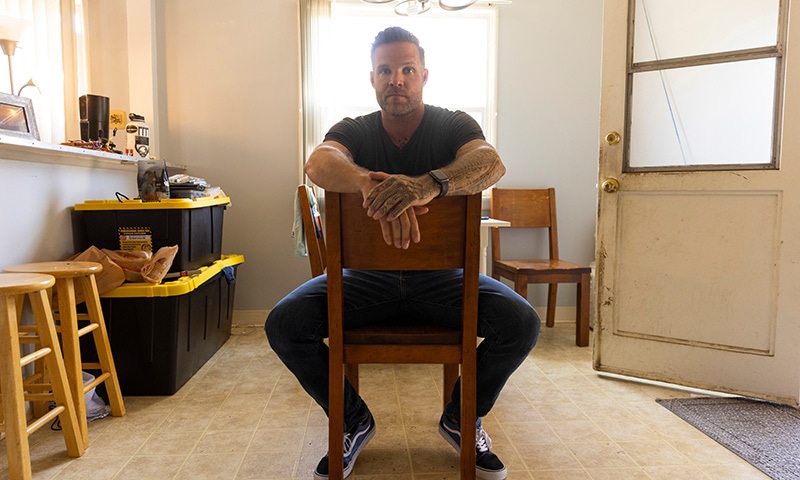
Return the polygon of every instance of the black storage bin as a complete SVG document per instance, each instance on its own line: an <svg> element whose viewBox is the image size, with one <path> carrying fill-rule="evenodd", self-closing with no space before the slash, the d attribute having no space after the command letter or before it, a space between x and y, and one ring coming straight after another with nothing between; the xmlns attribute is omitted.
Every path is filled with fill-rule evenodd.
<svg viewBox="0 0 800 480"><path fill-rule="evenodd" d="M81 252L92 246L113 250L150 250L154 252L163 247L175 245L179 247L169 272L197 269L220 259L222 250L223 213L231 199L227 197L203 197L197 198L165 199L159 202L143 202L139 200L91 200L75 205L72 213L74 245L76 252Z"/></svg>
<svg viewBox="0 0 800 480"><path fill-rule="evenodd" d="M158 285L139 283L127 283L100 296L112 352L123 396L172 395L186 383L217 351L230 338L235 288L235 274L244 257L240 255L227 255L210 266L201 268L201 274ZM95 351L82 345L84 356Z"/></svg>

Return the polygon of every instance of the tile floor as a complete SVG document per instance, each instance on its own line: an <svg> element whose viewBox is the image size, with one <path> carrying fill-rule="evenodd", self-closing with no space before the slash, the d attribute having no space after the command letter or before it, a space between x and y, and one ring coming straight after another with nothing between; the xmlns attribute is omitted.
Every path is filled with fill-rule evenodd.
<svg viewBox="0 0 800 480"><path fill-rule="evenodd" d="M31 451L35 479L123 480L203 479L306 479L326 449L326 419L268 347L261 327L235 327L231 339L177 394L167 397L126 397L127 415L119 418L110 417L90 423L90 446L80 459L67 458L60 433L44 429L33 435ZM655 403L657 397L689 396L686 392L599 376L591 370L591 348L574 348L574 325L560 324L544 331L531 356L512 377L484 425L494 442L493 450L506 462L511 480L532 479L670 479L765 479L765 475ZM457 454L438 435L436 428L441 406L439 366L363 366L362 392L376 418L379 432L362 453L350 478L368 480L456 480ZM7 480L6 457L0 457L0 478Z"/></svg>

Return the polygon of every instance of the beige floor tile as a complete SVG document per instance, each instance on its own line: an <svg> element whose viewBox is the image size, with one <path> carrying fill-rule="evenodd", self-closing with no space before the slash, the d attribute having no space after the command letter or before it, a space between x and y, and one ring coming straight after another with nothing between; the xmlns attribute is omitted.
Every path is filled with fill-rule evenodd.
<svg viewBox="0 0 800 480"><path fill-rule="evenodd" d="M645 471L639 468L604 468L600 469L588 469L587 471L593 480L650 480L650 478Z"/></svg>
<svg viewBox="0 0 800 480"><path fill-rule="evenodd" d="M591 478L585 470L581 469L572 469L570 470L539 470L532 473L532 478L535 480L590 480Z"/></svg>
<svg viewBox="0 0 800 480"><path fill-rule="evenodd" d="M235 478L237 472L243 460L244 454L240 453L234 454L195 454L189 455L177 474L175 478L181 480L207 480L227 478Z"/></svg>
<svg viewBox="0 0 800 480"><path fill-rule="evenodd" d="M567 445L568 448L584 468L589 469L632 468L637 466L632 458L619 448L617 444L609 441L601 443L575 443Z"/></svg>
<svg viewBox="0 0 800 480"><path fill-rule="evenodd" d="M238 328L215 356L173 396L125 397L127 415L117 418L109 417L89 423L90 446L82 458L68 458L61 433L44 429L31 436L31 454L36 480L132 480L223 479L272 480L307 479L327 449L327 418L269 348L262 327ZM544 330L533 353L512 376L491 413L484 418L484 427L493 440L493 451L507 464L509 480L645 479L650 480L715 479L762 480L768 477L658 404L655 399L690 395L681 391L596 375L591 369L591 348L575 348L573 325L559 324ZM362 394L376 418L378 433L363 451L350 478L357 480L458 480L458 454L437 433L442 406L442 368L437 365L361 365ZM0 480L9 480L5 455L0 456Z"/></svg>
<svg viewBox="0 0 800 480"><path fill-rule="evenodd" d="M65 466L66 467L53 478L60 480L103 480L113 478L127 464L131 457L127 456L105 456L89 457L85 455L82 457L74 460Z"/></svg>
<svg viewBox="0 0 800 480"><path fill-rule="evenodd" d="M188 456L189 455L137 455L132 457L119 472L114 480L140 480L144 479L153 480L170 480L174 478Z"/></svg>

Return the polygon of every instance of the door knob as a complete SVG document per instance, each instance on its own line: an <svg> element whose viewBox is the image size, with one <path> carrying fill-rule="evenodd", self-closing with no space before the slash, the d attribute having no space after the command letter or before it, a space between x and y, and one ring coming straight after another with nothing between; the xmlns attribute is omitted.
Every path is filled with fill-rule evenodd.
<svg viewBox="0 0 800 480"><path fill-rule="evenodd" d="M619 187L619 183L617 179L613 178L608 178L601 185L603 190L607 193L613 193L617 191Z"/></svg>
<svg viewBox="0 0 800 480"><path fill-rule="evenodd" d="M614 145L620 142L621 138L620 134L616 132L612 131L605 136L605 141L606 141L608 145Z"/></svg>

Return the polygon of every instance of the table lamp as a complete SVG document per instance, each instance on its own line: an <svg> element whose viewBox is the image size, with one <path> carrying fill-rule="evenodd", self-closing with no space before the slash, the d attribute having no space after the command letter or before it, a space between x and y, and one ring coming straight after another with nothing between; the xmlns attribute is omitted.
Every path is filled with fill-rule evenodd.
<svg viewBox="0 0 800 480"><path fill-rule="evenodd" d="M14 96L15 88L14 90L12 59L15 53L17 45L24 32L33 22L17 17L0 15L0 47L8 59L8 63L10 86L10 93Z"/></svg>

